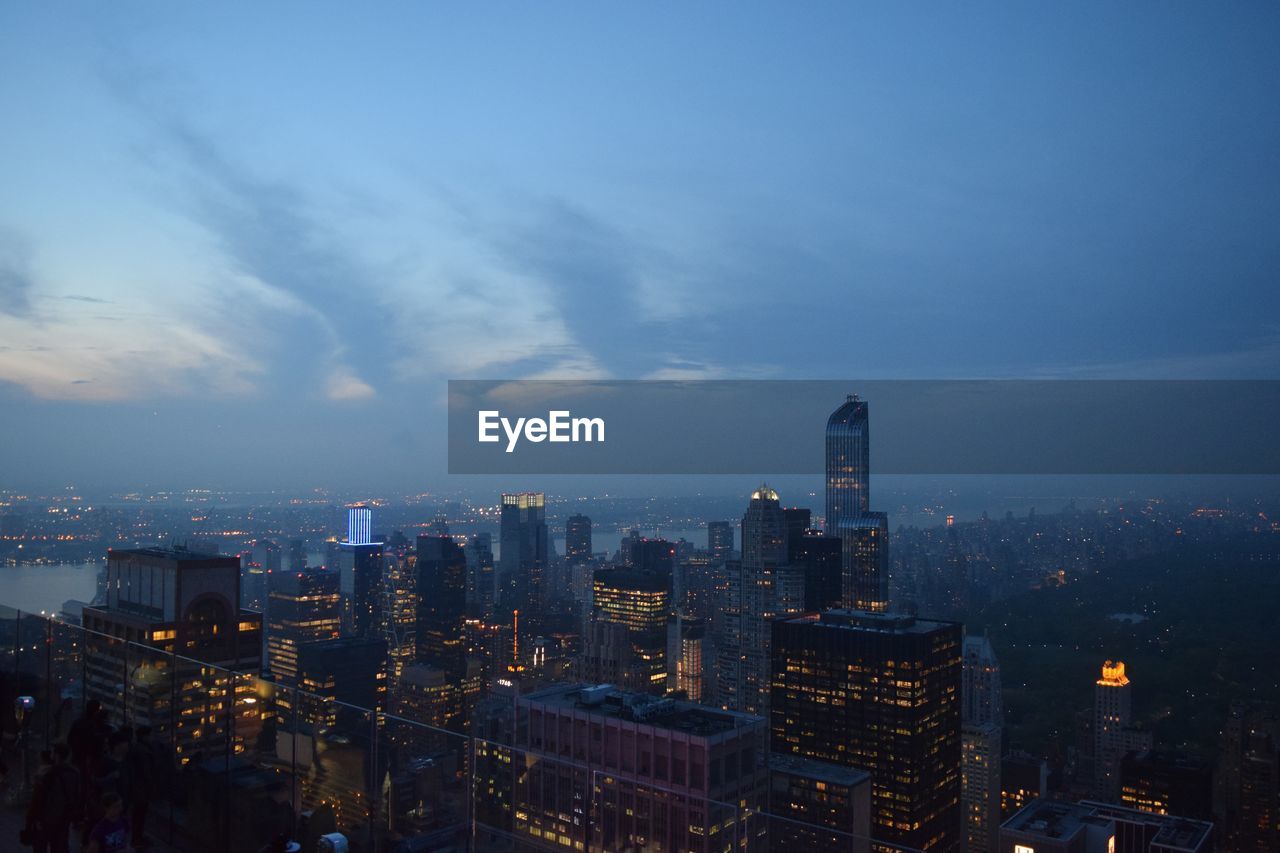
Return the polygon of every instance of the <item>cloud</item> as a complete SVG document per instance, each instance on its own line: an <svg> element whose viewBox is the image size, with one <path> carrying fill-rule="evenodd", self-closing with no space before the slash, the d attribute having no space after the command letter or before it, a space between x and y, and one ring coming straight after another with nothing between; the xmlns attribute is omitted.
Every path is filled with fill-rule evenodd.
<svg viewBox="0 0 1280 853"><path fill-rule="evenodd" d="M360 379L348 370L339 368L329 379L325 391L325 395L328 399L339 402L365 400L377 396L374 388Z"/></svg>
<svg viewBox="0 0 1280 853"><path fill-rule="evenodd" d="M216 395L242 396L252 392L262 367L217 336L180 322L135 324L129 328L127 345L122 346L118 328L104 324L83 324L75 317L15 318L0 314L0 339L12 342L0 360L0 382L14 383L43 399L106 402L145 398L190 396L195 390ZM58 346L44 345L49 340L60 341Z"/></svg>
<svg viewBox="0 0 1280 853"><path fill-rule="evenodd" d="M31 310L31 292L34 286L34 282L30 268L30 251L25 242L15 233L7 229L0 228L0 312L19 317L28 315Z"/></svg>

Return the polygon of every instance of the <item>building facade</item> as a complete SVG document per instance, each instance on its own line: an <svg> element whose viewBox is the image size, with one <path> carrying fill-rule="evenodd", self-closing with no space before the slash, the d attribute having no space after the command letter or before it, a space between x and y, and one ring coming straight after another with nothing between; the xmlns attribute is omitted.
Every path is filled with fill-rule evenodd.
<svg viewBox="0 0 1280 853"><path fill-rule="evenodd" d="M877 841L930 851L959 851L962 844L961 793L961 650L963 629L961 624L847 610L836 610L773 622L771 733L772 751L868 770L872 780L872 835Z"/></svg>

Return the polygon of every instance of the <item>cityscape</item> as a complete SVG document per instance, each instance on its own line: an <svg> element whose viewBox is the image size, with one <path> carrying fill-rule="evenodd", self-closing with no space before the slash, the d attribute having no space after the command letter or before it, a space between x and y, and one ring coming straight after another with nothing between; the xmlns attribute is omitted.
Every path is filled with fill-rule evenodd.
<svg viewBox="0 0 1280 853"><path fill-rule="evenodd" d="M1280 23L1280 3L909 3L738 0L672 4L351 2L177 3L0 2L0 853L1280 853Z"/></svg>
<svg viewBox="0 0 1280 853"><path fill-rule="evenodd" d="M1 520L9 569L74 574L93 594L35 614L10 610L3 622L7 694L33 699L8 725L21 756L65 739L91 707L112 727L144 731L166 781L145 827L178 850L241 850L268 842L273 826L310 850L340 835L349 850L782 850L797 843L833 850L1270 850L1275 839L1278 671L1255 631L1275 601L1280 524L1262 499L1200 507L1162 499L970 520L891 529L871 490L871 402L850 394L825 424L826 488L792 504L765 482L742 499L739 518L696 520L691 498L654 517L653 502L551 500L542 492L502 493L497 507L455 500L333 502L326 496L301 497L263 507L221 507L210 494L120 496L98 508L72 493L41 501L9 494ZM1191 635L1206 610L1195 585L1230 569L1238 591L1212 606L1237 609L1242 631L1214 630L1209 649ZM605 539L590 515L661 519L679 538L632 527Z"/></svg>

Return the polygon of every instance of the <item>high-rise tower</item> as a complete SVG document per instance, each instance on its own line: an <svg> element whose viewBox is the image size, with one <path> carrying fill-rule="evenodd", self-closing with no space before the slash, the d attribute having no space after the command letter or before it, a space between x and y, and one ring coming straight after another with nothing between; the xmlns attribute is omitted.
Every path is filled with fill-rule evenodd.
<svg viewBox="0 0 1280 853"><path fill-rule="evenodd" d="M964 639L962 675L962 802L966 848L969 853L983 853L995 850L1000 822L1003 713L999 664L989 639L984 636L971 636Z"/></svg>
<svg viewBox="0 0 1280 853"><path fill-rule="evenodd" d="M878 841L925 851L957 851L961 849L961 624L850 610L831 610L821 614L774 620L772 627L771 749L778 754L789 754L867 770L872 775L872 836Z"/></svg>
<svg viewBox="0 0 1280 853"><path fill-rule="evenodd" d="M846 401L829 416L826 432L826 533L841 538L844 605L848 608L880 612L888 608L888 522L885 514L870 512L869 505L869 411L867 402L849 394Z"/></svg>
<svg viewBox="0 0 1280 853"><path fill-rule="evenodd" d="M466 669L463 636L466 602L467 561L463 548L446 535L418 535L416 545L416 563L418 602L416 624L416 657L418 662L432 665L442 669L453 679L461 678Z"/></svg>
<svg viewBox="0 0 1280 853"><path fill-rule="evenodd" d="M843 521L869 512L869 414L867 402L859 399L857 395L849 395L844 403L829 416L826 431L826 523L828 531L838 529Z"/></svg>
<svg viewBox="0 0 1280 853"><path fill-rule="evenodd" d="M544 493L514 493L504 493L501 497L499 580L503 610L521 610L530 615L541 613L544 574L547 568L548 546Z"/></svg>
<svg viewBox="0 0 1280 853"><path fill-rule="evenodd" d="M592 521L587 515L576 514L567 518L566 525L565 560L571 564L580 563L590 559L592 555Z"/></svg>
<svg viewBox="0 0 1280 853"><path fill-rule="evenodd" d="M1131 717L1131 687L1124 662L1108 660L1104 663L1095 687L1095 705L1093 723L1095 797L1109 802L1118 799L1120 762L1125 754L1131 751L1151 748L1151 732L1133 728Z"/></svg>
<svg viewBox="0 0 1280 853"><path fill-rule="evenodd" d="M374 541L372 530L372 510L364 504L348 507L348 525L347 538L339 543L340 573L342 590L347 599L350 612L350 635L364 637L376 636L380 628L383 542Z"/></svg>

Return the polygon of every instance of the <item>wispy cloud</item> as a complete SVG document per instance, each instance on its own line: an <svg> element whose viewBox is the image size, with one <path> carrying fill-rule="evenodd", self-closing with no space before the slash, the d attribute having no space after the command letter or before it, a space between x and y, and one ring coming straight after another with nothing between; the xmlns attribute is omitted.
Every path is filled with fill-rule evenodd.
<svg viewBox="0 0 1280 853"><path fill-rule="evenodd" d="M25 316L30 312L32 303L31 298L34 283L30 265L30 250L26 243L16 233L0 227L0 313L8 314L12 316Z"/></svg>

